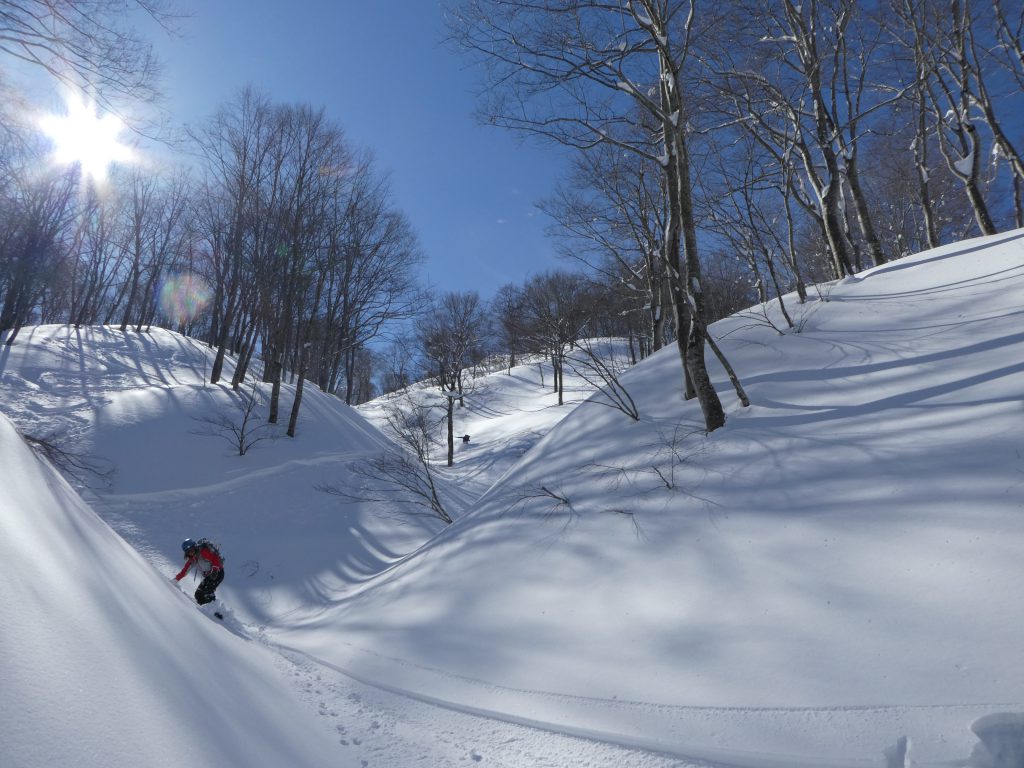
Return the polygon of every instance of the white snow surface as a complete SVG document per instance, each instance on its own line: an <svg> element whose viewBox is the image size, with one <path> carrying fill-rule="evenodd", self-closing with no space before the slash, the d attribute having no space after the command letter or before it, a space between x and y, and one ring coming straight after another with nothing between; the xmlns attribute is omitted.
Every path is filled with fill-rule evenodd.
<svg viewBox="0 0 1024 768"><path fill-rule="evenodd" d="M458 518L450 527L384 503L354 502L316 490L323 483L352 488L367 482L350 471L385 447L384 398L354 410L308 386L296 438L263 439L241 458L227 441L208 434L212 414L238 414L238 394L206 382L213 350L171 332L42 326L23 330L12 347L0 346L0 567L6 612L0 631L0 764L18 766L192 765L674 767L1017 766L1024 765L1023 560L1024 542L1024 230L946 246L824 286L805 306L785 297L799 329L784 331L777 305L742 313L712 327L753 402L742 408L721 369L708 357L728 418L726 427L704 436L697 402L682 400L679 355L668 348L622 374L640 411L639 422L610 406L578 375L567 373L568 403L557 406L549 368L536 361L477 379L457 417L456 432L471 435L442 477ZM223 624L191 604L192 580L174 584L183 537L219 540L229 574L218 594ZM14 429L39 438L56 432L61 445L116 471L106 479L82 474L69 485L19 439ZM286 420L293 390L286 385L281 403Z"/></svg>
<svg viewBox="0 0 1024 768"><path fill-rule="evenodd" d="M266 670L275 668L273 656L266 648L215 626L166 579L97 517L67 483L34 456L6 418L0 417L0 450L4 468L0 494L3 523L0 539L0 580L5 588L3 630L0 634L0 764L14 768L51 766L278 765L326 766L334 757L334 743L314 723L293 688Z"/></svg>

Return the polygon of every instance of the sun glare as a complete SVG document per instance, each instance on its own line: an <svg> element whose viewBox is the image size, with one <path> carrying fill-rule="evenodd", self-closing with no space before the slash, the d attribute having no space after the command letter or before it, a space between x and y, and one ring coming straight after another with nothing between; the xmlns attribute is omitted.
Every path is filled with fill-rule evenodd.
<svg viewBox="0 0 1024 768"><path fill-rule="evenodd" d="M41 119L41 127L54 143L54 162L65 164L80 164L82 174L96 183L103 183L111 166L116 163L125 163L132 160L132 149L121 142L120 137L125 128L123 121L114 114L101 115L95 106L86 103L76 96L67 96L66 101L66 113L62 115L51 115Z"/></svg>

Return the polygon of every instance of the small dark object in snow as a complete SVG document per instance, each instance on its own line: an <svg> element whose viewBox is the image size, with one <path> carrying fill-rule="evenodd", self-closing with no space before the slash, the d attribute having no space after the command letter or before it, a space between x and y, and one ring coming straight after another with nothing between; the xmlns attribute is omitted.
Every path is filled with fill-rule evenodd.
<svg viewBox="0 0 1024 768"><path fill-rule="evenodd" d="M468 435L463 435L462 440L465 444L470 442L470 435L466 434Z"/></svg>

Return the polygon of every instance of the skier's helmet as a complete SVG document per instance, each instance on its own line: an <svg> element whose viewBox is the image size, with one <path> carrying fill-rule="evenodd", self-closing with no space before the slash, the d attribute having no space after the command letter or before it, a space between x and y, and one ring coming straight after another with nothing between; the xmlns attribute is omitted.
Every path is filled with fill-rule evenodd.
<svg viewBox="0 0 1024 768"><path fill-rule="evenodd" d="M197 546L195 541L189 538L182 542L181 547L183 552L187 552L193 549Z"/></svg>

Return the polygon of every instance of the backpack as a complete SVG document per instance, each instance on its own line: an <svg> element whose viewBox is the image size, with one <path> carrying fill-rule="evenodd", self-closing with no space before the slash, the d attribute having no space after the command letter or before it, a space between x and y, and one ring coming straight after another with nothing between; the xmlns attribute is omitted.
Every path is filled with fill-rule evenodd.
<svg viewBox="0 0 1024 768"><path fill-rule="evenodd" d="M201 538L195 543L199 548L206 547L219 556L223 564L226 561L217 544L206 538Z"/></svg>

